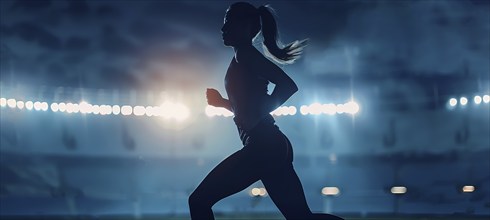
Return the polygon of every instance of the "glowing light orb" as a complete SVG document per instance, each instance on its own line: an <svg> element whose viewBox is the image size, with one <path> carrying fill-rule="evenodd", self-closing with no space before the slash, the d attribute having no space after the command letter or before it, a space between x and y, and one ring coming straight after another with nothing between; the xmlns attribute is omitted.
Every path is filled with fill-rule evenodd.
<svg viewBox="0 0 490 220"><path fill-rule="evenodd" d="M31 110L33 109L34 105L32 101L27 101L25 104L26 109Z"/></svg>
<svg viewBox="0 0 490 220"><path fill-rule="evenodd" d="M461 97L460 100L460 104L464 106L468 103L468 99L465 97Z"/></svg>
<svg viewBox="0 0 490 220"><path fill-rule="evenodd" d="M449 101L449 105L452 107L456 106L458 102L456 98L451 98Z"/></svg>

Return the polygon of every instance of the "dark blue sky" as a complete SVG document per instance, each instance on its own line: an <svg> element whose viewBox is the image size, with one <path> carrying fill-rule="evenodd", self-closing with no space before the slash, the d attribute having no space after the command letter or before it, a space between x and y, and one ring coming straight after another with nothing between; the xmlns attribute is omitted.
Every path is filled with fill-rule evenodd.
<svg viewBox="0 0 490 220"><path fill-rule="evenodd" d="M191 87L206 84L220 84L230 58L233 52L222 45L220 31L225 11L232 1L114 1L110 0L94 1L51 1L1 0L1 7L1 81L8 84L62 86L66 87L160 89L164 87ZM360 1L271 1L271 6L276 9L281 37L285 43L298 39L309 38L310 44L301 60L285 68L297 77L325 74L380 75L388 77L403 72L414 74L460 74L466 70L472 75L488 78L490 70L490 4L486 1L386 1L364 0ZM251 1L256 6L269 2Z"/></svg>

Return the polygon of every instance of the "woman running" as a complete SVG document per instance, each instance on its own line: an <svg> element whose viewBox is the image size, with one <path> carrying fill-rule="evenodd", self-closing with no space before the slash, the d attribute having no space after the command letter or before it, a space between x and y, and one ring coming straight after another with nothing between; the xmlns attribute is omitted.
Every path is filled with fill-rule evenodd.
<svg viewBox="0 0 490 220"><path fill-rule="evenodd" d="M193 220L204 219L208 220L215 219L211 208L215 203L224 198L243 190L255 182L261 180L272 200L287 220L326 219L342 220L342 218L327 214L313 214L308 207L302 186L293 166L293 153L290 141L279 129L270 113L280 106L294 94L299 88L285 72L262 55L251 43L261 30L264 40L264 51L271 58L282 63L290 63L299 57L302 49L305 45L305 41L291 43L282 49L277 46L277 30L276 23L270 8L266 6L255 7L249 3L239 2L231 5L226 13L222 32L224 45L233 48L235 52L225 76L225 87L229 99L224 99L216 89L208 89L206 93L208 104L217 107L223 107L233 112L235 121L243 147L223 161L212 170L189 197L190 214ZM269 82L275 83L275 87L270 96L267 92L267 87Z"/></svg>

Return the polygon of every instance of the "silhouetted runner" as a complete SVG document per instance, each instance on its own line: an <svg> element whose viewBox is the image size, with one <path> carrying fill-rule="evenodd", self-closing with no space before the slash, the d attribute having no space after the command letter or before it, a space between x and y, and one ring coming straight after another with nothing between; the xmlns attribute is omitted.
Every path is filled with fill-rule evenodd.
<svg viewBox="0 0 490 220"><path fill-rule="evenodd" d="M305 44L305 40L293 42L281 49L277 44L277 29L274 17L269 6L261 6L257 8L248 3L240 2L231 5L225 14L225 21L222 30L224 45L232 47L236 53L231 61L225 77L225 86L229 99L224 99L216 89L208 89L206 93L208 104L213 106L226 108L234 113L234 121L237 126L240 138L244 147L228 157L213 169L189 197L190 214L193 220L204 219L209 220L214 218L212 207L215 203L224 198L243 190L255 182L261 180L272 200L287 220L327 219L338 220L343 218L327 214L313 214L307 204L302 186L293 166L293 153L290 141L279 129L270 113L280 106L299 89L291 78L281 69L262 55L252 44L252 40L261 30L264 40L264 52L271 58L280 63L291 63L298 58ZM269 82L275 83L275 87L270 96L267 92L267 86Z"/></svg>

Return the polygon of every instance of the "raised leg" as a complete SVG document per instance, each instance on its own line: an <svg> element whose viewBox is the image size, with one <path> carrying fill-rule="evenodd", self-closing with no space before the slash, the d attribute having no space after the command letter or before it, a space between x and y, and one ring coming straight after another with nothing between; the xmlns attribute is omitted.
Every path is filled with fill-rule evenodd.
<svg viewBox="0 0 490 220"><path fill-rule="evenodd" d="M241 191L260 179L256 172L255 168L250 164L254 161L247 151L239 150L224 160L211 171L189 197L189 205L192 220L206 219L207 220L213 220L214 216L212 211L212 207L215 203L224 198Z"/></svg>

